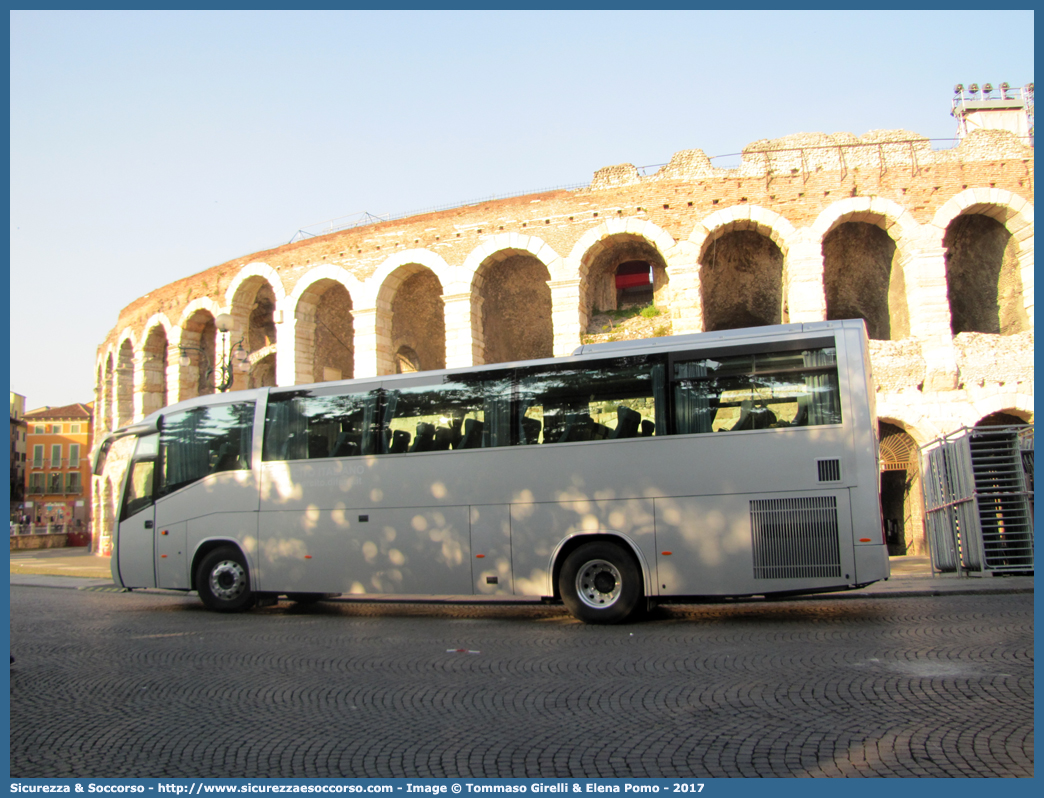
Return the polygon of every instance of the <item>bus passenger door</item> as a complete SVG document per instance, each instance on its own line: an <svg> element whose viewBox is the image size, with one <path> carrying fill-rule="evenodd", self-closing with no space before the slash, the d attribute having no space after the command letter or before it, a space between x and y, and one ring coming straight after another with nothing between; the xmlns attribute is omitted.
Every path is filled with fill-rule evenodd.
<svg viewBox="0 0 1044 798"><path fill-rule="evenodd" d="M158 435L140 437L137 443L135 454L128 471L118 528L113 569L114 579L124 587L156 587L154 539L155 535L154 473L156 464L156 446Z"/></svg>

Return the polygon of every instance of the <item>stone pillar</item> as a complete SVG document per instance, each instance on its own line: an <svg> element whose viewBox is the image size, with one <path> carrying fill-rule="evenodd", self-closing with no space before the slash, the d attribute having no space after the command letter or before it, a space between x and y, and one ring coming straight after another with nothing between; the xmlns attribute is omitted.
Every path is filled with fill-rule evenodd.
<svg viewBox="0 0 1044 798"><path fill-rule="evenodd" d="M386 363L384 372L379 370L380 362L377 323L377 307L370 308L357 308L352 310L354 333L354 378L371 378L383 373L394 373L394 365L389 371ZM390 347L390 327L386 334L386 340L383 347L385 360L390 361L390 355L387 351Z"/></svg>
<svg viewBox="0 0 1044 798"><path fill-rule="evenodd" d="M806 228L801 230L792 238L784 266L785 278L784 287L790 323L814 322L826 320L827 312L824 279L824 267L821 242L813 237L812 231Z"/></svg>
<svg viewBox="0 0 1044 798"><path fill-rule="evenodd" d="M166 383L166 398L167 404L173 404L181 400L181 376L182 368L180 364L180 349L177 343L172 342L168 344L167 351L167 366L165 375Z"/></svg>
<svg viewBox="0 0 1044 798"><path fill-rule="evenodd" d="M1017 229L1013 234L1018 243L1019 251L1019 264L1024 306L1029 327L1032 331L1034 327L1034 224L1028 224L1024 227Z"/></svg>
<svg viewBox="0 0 1044 798"><path fill-rule="evenodd" d="M131 401L132 405L130 422L138 421L146 415L146 407L148 403L146 398L148 375L146 369L147 354L141 350L134 353L132 364L132 376Z"/></svg>
<svg viewBox="0 0 1044 798"><path fill-rule="evenodd" d="M314 348L314 336L305 340L304 344L299 344L297 338L297 327L299 323L294 314L276 310L276 319L282 318L276 324L276 386L285 386L311 382L315 379L300 379L303 375L297 369L298 358L302 358L307 365L309 372L312 358L308 356L312 352L303 352L304 348ZM312 340L313 346L308 347L308 340Z"/></svg>
<svg viewBox="0 0 1044 798"><path fill-rule="evenodd" d="M958 371L952 337L945 264L945 249L940 245L941 233L935 230L935 236L928 232L907 248L903 266L910 317L910 335L922 341L922 354L926 363L925 392L954 390L958 383Z"/></svg>
<svg viewBox="0 0 1044 798"><path fill-rule="evenodd" d="M581 280L577 279L548 281L552 296L553 355L557 357L571 354L581 343L581 336L586 328L588 314L581 308L580 293Z"/></svg>
<svg viewBox="0 0 1044 798"><path fill-rule="evenodd" d="M671 313L672 331L675 336L703 332L703 316L700 273L698 263L671 269L669 274L671 297Z"/></svg>
<svg viewBox="0 0 1044 798"><path fill-rule="evenodd" d="M678 335L702 332L703 327L703 317L699 267L698 259L699 247L690 241L682 241L663 254L665 262L670 295L671 325L672 334Z"/></svg>
<svg viewBox="0 0 1044 798"><path fill-rule="evenodd" d="M476 296L473 301L471 292L443 295L446 342L446 368L470 367L484 362L484 347L480 335L476 334L477 323L481 316L482 297Z"/></svg>

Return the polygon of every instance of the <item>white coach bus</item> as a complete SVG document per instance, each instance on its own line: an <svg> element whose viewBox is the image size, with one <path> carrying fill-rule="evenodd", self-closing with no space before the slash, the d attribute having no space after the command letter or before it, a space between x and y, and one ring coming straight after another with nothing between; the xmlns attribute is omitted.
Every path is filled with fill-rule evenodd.
<svg viewBox="0 0 1044 798"><path fill-rule="evenodd" d="M583 346L568 357L203 396L165 408L111 435L96 452L96 475L114 438L135 436L117 508L111 573L118 586L194 590L213 611L240 611L283 595L300 602L337 594L368 596L528 596L563 603L586 623L617 623L654 603L699 597L781 595L862 587L890 576L880 512L877 428L864 322L838 320Z"/></svg>

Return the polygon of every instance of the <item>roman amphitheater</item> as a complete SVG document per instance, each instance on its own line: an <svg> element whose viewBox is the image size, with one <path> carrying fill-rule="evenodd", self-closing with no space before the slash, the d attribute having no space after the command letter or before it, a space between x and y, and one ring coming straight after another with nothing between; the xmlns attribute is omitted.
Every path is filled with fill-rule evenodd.
<svg viewBox="0 0 1044 798"><path fill-rule="evenodd" d="M653 303L650 335L682 334L752 326L860 317L869 325L883 459L882 486L885 515L893 524L892 553L925 552L917 447L963 426L1033 421L1033 149L1008 132L978 129L945 150L913 132L893 130L854 135L803 134L751 143L732 168L717 168L701 150L678 151L665 166L641 171L628 163L599 169L587 187L519 196L337 230L232 260L154 290L123 309L96 356L96 425L100 435L174 402L216 390L211 365L239 340L246 354L235 369L232 388L295 384L569 354L583 341L636 333L612 319L619 303ZM111 533L117 475L106 473L92 488L94 526L103 540ZM228 333L215 329L221 313L233 319Z"/></svg>

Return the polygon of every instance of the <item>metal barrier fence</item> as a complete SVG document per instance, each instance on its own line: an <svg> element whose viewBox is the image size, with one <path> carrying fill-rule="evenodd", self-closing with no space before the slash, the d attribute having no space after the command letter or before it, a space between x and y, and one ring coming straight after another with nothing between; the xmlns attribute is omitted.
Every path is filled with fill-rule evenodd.
<svg viewBox="0 0 1044 798"><path fill-rule="evenodd" d="M926 514L926 528L933 569L942 572L955 572L981 576L996 573L1026 573L1034 570L1033 487L1033 425L965 428L930 443L921 449L924 466L922 480Z"/></svg>

